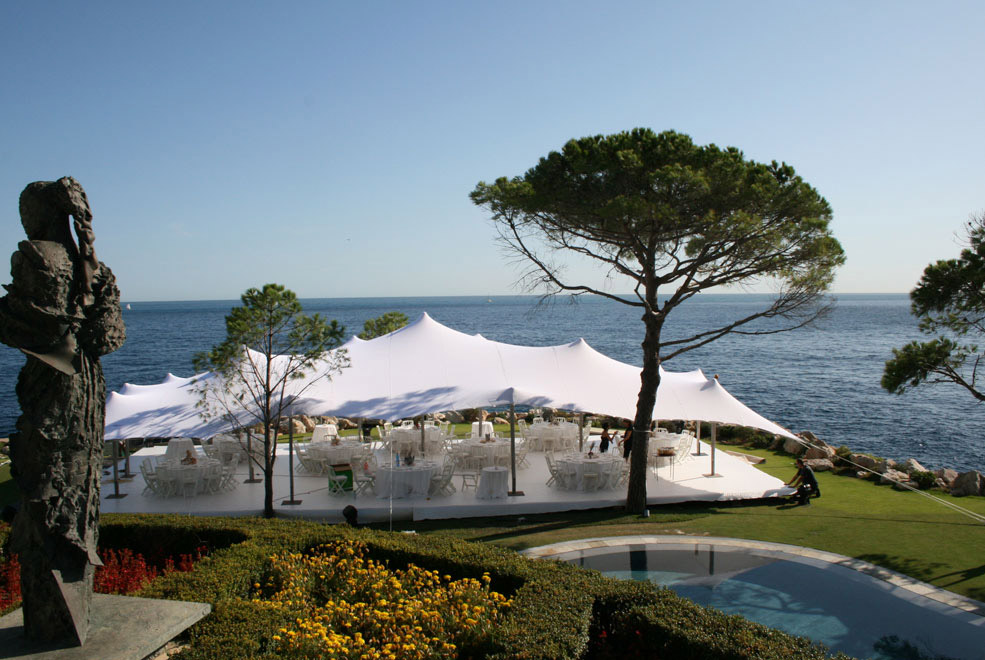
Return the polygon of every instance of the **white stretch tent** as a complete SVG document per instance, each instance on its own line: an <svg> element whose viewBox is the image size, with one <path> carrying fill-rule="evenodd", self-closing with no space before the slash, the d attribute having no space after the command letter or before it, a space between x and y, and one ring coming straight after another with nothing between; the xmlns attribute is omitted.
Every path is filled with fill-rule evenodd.
<svg viewBox="0 0 985 660"><path fill-rule="evenodd" d="M366 341L354 337L344 345L351 365L330 379L323 378L310 384L292 408L295 413L394 420L434 412L510 404L554 408L633 418L638 395L640 369L599 354L583 340L553 347L529 347L506 344L455 331L424 314L412 324L387 335ZM217 377L211 373L183 379L169 374L162 384L150 386L127 385L107 397L106 438L194 436L207 437L228 428L226 421L202 419L193 382L197 379ZM757 414L730 395L715 379L707 379L700 370L680 373L663 371L653 419L696 420L753 427L778 435L794 437L790 432ZM304 383L293 383L296 393Z"/></svg>

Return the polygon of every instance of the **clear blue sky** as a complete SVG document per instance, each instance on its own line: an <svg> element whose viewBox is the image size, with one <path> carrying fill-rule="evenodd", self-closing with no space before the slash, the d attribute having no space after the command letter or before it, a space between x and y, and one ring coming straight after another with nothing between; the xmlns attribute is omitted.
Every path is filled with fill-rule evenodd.
<svg viewBox="0 0 985 660"><path fill-rule="evenodd" d="M94 210L97 255L116 272L125 300L226 299L271 280L284 284L304 297L509 294L518 272L493 243L494 230L467 196L478 181L520 174L571 138L641 127L686 132L697 142L736 146L757 161L788 161L834 208L833 230L849 256L833 287L838 292L904 292L913 287L927 262L957 255L956 234L971 213L985 210L985 2L481 2L50 2L7 0L0 4L0 254L10 254L22 238L16 198L27 182L73 175L85 186Z"/></svg>

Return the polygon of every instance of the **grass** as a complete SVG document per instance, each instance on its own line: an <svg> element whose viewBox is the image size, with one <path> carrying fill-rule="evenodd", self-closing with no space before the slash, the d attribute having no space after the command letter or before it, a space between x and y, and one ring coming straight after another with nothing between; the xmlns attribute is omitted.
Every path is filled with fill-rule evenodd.
<svg viewBox="0 0 985 660"><path fill-rule="evenodd" d="M985 601L985 526L919 494L899 491L870 482L823 472L817 474L823 496L808 507L794 507L774 502L747 502L715 504L685 504L651 508L651 516L646 519L614 509L493 518L395 523L393 527L487 543L517 550L578 538L647 534L684 534L734 537L806 546L858 558L911 576L960 594ZM782 480L788 481L794 474L792 457L770 451L743 448L744 452L768 458L758 468ZM0 468L0 507L17 499L17 490L9 476L9 466ZM956 498L934 491L934 496L985 515L985 497Z"/></svg>
<svg viewBox="0 0 985 660"><path fill-rule="evenodd" d="M824 473L817 474L822 496L806 508L771 502L723 504L694 504L653 507L647 520L616 509L531 516L450 521L422 521L404 524L400 529L414 529L419 533L448 535L468 540L486 542L518 550L573 539L592 537L646 534L684 534L734 537L806 546L850 556L889 568L954 592L985 601L985 526L917 493L898 491L866 481ZM760 469L787 482L794 475L793 458L766 450L742 450L768 458ZM955 498L936 491L932 495L985 515L985 497Z"/></svg>

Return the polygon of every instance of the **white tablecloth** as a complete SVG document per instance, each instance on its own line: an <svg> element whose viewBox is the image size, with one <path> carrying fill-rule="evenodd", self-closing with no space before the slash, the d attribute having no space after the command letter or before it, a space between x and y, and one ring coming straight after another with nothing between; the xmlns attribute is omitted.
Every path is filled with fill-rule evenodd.
<svg viewBox="0 0 985 660"><path fill-rule="evenodd" d="M509 470L504 467L486 467L481 470L478 486L476 490L476 498L481 499L502 499L507 497Z"/></svg>
<svg viewBox="0 0 985 660"><path fill-rule="evenodd" d="M409 467L403 465L399 467L387 466L378 468L376 472L375 487L377 496L381 498L393 497L398 498L427 496L431 479L438 467L432 462L420 462Z"/></svg>
<svg viewBox="0 0 985 660"><path fill-rule="evenodd" d="M195 464L185 465L175 461L165 460L158 463L155 469L158 480L169 495L180 495L185 492L185 484L194 483L194 493L206 492L207 475L211 466L222 466L219 461L200 457Z"/></svg>
<svg viewBox="0 0 985 660"><path fill-rule="evenodd" d="M484 421L482 424L482 432L479 431L479 423L474 421L471 425L471 436L484 438L487 435L491 436L494 432L492 422L488 421Z"/></svg>
<svg viewBox="0 0 985 660"><path fill-rule="evenodd" d="M421 429L399 429L393 429L386 440L386 444L392 447L394 452L403 455L409 452L419 457L421 451ZM425 427L424 431L425 443L425 454L429 456L439 455L444 445L444 436L438 427Z"/></svg>
<svg viewBox="0 0 985 660"><path fill-rule="evenodd" d="M321 442L331 440L331 438L338 436L337 426L333 424L323 424L314 426L312 433L311 442Z"/></svg>
<svg viewBox="0 0 985 660"><path fill-rule="evenodd" d="M579 429L577 425L570 423L564 423L556 425L547 423L538 423L530 426L527 432L527 438L531 449L538 451L557 451L574 450L578 448L578 439Z"/></svg>
<svg viewBox="0 0 985 660"><path fill-rule="evenodd" d="M601 456L593 458L582 456L567 456L556 459L555 463L559 471L567 473L573 473L573 478L567 480L565 485L570 489L576 489L582 491L586 489L585 474L591 474L599 475L595 478L596 488L606 487L610 480L608 476L616 467L620 467L624 459L614 456Z"/></svg>
<svg viewBox="0 0 985 660"><path fill-rule="evenodd" d="M328 465L345 464L349 463L354 457L365 453L366 447L360 443L356 442L343 442L337 445L333 445L329 442L320 442L307 444L307 453L309 457Z"/></svg>
<svg viewBox="0 0 985 660"><path fill-rule="evenodd" d="M510 441L505 439L496 439L490 442L486 442L478 439L466 439L461 442L459 446L467 450L470 463L473 468L491 467L509 460L510 452Z"/></svg>
<svg viewBox="0 0 985 660"><path fill-rule="evenodd" d="M171 461L179 461L186 457L186 452L190 450L193 456L197 456L194 443L191 438L173 438L169 440L165 453L166 460Z"/></svg>

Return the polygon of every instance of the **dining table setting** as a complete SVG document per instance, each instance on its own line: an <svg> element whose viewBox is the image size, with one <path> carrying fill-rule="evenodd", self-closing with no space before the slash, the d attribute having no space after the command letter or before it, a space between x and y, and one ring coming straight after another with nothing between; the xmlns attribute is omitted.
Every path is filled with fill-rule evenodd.
<svg viewBox="0 0 985 660"><path fill-rule="evenodd" d="M374 486L377 497L382 498L405 498L424 497L428 496L431 480L438 468L437 462L423 460L415 460L409 465L403 461L379 466L376 470Z"/></svg>
<svg viewBox="0 0 985 660"><path fill-rule="evenodd" d="M554 460L556 468L563 478L559 484L563 488L568 490L589 491L611 488L617 485L625 460L617 455L606 455L570 453L565 455L557 456Z"/></svg>

